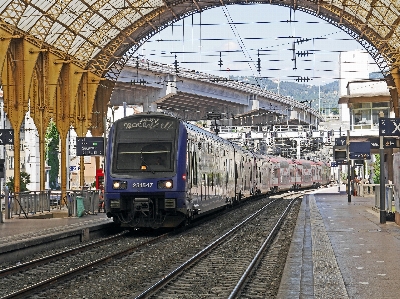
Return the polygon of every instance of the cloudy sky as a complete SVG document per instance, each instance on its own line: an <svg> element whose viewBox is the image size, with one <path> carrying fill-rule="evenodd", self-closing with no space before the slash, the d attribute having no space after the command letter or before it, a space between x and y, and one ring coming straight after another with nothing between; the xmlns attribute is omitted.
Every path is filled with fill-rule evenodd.
<svg viewBox="0 0 400 299"><path fill-rule="evenodd" d="M178 22L155 35L139 49L138 54L148 59L168 64L173 64L176 56L179 66L225 77L243 75L250 75L269 78L273 80L292 81L299 77L311 79L308 84L317 85L327 83L338 79L339 55L340 51L364 50L359 43L338 28L316 17L299 11L295 12L289 8L265 4L263 5L232 5L211 9L199 14L194 15ZM378 71L377 67L371 59L370 71Z"/></svg>

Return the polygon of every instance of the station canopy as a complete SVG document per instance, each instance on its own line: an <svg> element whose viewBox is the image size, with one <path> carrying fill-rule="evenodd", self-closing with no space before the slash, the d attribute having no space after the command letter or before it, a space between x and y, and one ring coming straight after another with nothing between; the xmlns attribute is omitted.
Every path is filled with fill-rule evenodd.
<svg viewBox="0 0 400 299"><path fill-rule="evenodd" d="M8 29L13 28L35 39L44 45L71 56L83 66L88 66L100 57L109 62L126 52L135 45L142 43L163 27L183 17L209 8L228 4L243 3L243 1L222 1L216 0L206 1L136 0L1 0L0 5L1 26ZM400 48L400 1L378 0L326 0L314 1L258 0L245 3L261 3L285 5L326 19L337 24L343 24L374 45L387 61L389 65L398 67Z"/></svg>

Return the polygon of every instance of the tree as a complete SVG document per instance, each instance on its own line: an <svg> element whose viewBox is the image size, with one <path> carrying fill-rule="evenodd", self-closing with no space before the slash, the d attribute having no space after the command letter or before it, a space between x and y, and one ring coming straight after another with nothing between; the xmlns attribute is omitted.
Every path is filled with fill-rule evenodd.
<svg viewBox="0 0 400 299"><path fill-rule="evenodd" d="M50 189L57 189L57 184L59 173L59 159L58 155L59 147L59 134L55 124L52 120L47 129L45 138L46 144L46 155L47 163L51 168L49 172L49 185Z"/></svg>
<svg viewBox="0 0 400 299"><path fill-rule="evenodd" d="M29 191L27 188L27 183L28 185L31 181L30 180L30 174L27 173L23 171L21 171L20 174L20 192ZM6 184L7 187L9 188L10 192L14 192L14 177L10 177L8 182Z"/></svg>
<svg viewBox="0 0 400 299"><path fill-rule="evenodd" d="M380 155L378 154L377 154L373 156L375 156L375 162L373 163L374 173L373 180L375 185L376 184L380 184Z"/></svg>

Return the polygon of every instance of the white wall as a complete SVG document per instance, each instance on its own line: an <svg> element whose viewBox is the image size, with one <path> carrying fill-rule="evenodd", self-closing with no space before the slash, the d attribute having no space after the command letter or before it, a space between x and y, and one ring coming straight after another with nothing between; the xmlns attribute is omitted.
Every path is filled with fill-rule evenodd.
<svg viewBox="0 0 400 299"><path fill-rule="evenodd" d="M28 112L25 118L25 139L23 143L25 154L25 168L27 173L30 174L30 179L31 183L27 185L28 190L32 191L36 191L40 190L40 159L39 144L39 140L36 128L32 118L30 117ZM23 158L21 155L21 160Z"/></svg>
<svg viewBox="0 0 400 299"><path fill-rule="evenodd" d="M341 52L339 58L339 97L343 96L348 95L347 84L351 81L364 80L369 79L369 73L373 71L373 67L370 67L369 63L370 59L370 55L366 52L362 50L354 50L356 51ZM345 123L350 123L350 113L349 109L346 104L339 104L339 110L340 120Z"/></svg>

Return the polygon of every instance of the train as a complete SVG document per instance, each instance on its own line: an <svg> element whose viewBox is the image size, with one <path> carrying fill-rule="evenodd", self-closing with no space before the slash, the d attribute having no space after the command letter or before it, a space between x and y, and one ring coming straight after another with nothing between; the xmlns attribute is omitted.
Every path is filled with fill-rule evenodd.
<svg viewBox="0 0 400 299"><path fill-rule="evenodd" d="M272 156L257 154L202 128L169 115L158 112L146 112L125 117L114 122L109 132L106 148L104 178L105 214L120 226L130 229L143 228L172 228L180 226L198 217L233 205L254 196L311 187L316 187L328 184L330 179L330 167L328 163L305 160L295 160Z"/></svg>

